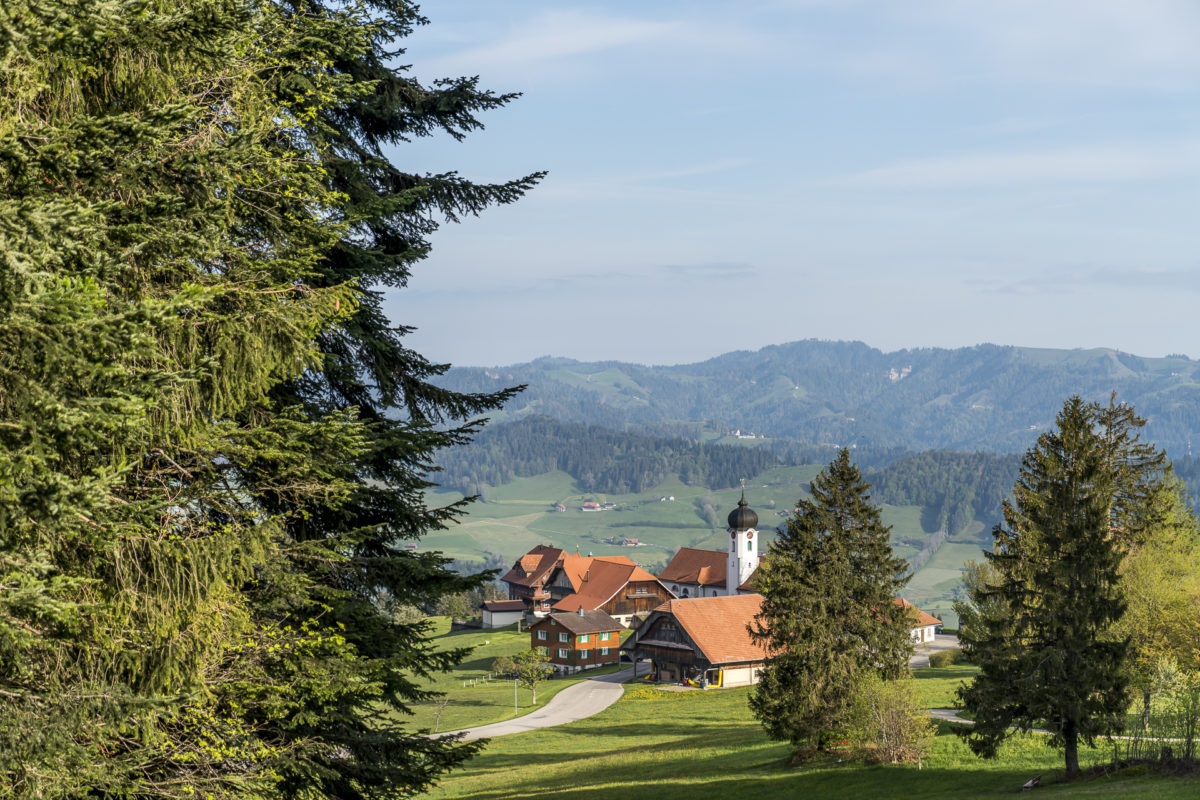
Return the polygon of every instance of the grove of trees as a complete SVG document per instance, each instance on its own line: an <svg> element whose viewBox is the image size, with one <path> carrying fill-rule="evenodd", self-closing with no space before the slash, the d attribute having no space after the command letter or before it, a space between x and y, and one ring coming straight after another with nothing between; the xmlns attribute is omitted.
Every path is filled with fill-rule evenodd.
<svg viewBox="0 0 1200 800"><path fill-rule="evenodd" d="M478 427L464 422L500 405L511 392L456 393L430 383L445 370L404 346L407 329L382 315L382 289L403 286L438 223L516 199L540 177L479 186L459 176L406 173L386 159L383 148L436 132L458 138L479 127L476 115L509 102L465 77L423 84L398 67L396 43L425 21L406 0L343 3L315 0L116 0L83 4L61 0L14 0L0 6L0 591L0 784L18 798L364 797L417 793L480 745L420 736L403 722L407 705L428 698L420 678L457 662L464 653L430 648L425 622L389 613L399 603L426 606L484 581L456 574L439 555L396 548L452 521L460 508L427 509L422 496L435 451L465 441Z"/></svg>

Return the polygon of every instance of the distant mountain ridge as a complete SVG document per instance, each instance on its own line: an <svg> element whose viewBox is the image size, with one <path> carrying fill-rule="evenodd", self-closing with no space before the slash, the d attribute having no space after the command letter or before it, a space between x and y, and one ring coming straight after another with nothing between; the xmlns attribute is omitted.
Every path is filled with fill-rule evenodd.
<svg viewBox="0 0 1200 800"><path fill-rule="evenodd" d="M1064 350L985 345L955 349L923 348L886 353L859 342L807 340L726 354L690 365L656 366L551 358L500 368L453 368L440 381L457 391L488 391L524 382L529 387L500 416L510 419L535 414L618 429L629 427L670 434L694 433L703 422L711 430L739 429L804 443L1013 453L1028 449L1039 433L1050 427L1065 398L1073 394L1104 402L1114 390L1149 421L1144 435L1176 457L1188 455L1192 438L1200 442L1200 362L1181 356L1144 358L1109 349Z"/></svg>

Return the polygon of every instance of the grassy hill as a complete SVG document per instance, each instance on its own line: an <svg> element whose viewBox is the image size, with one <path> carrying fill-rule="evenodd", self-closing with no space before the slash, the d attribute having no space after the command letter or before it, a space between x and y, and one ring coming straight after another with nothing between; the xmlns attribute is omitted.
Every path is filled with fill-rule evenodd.
<svg viewBox="0 0 1200 800"><path fill-rule="evenodd" d="M1037 795L1058 798L1099 797L1171 800L1195 797L1196 783L1186 779L1159 779L1119 773L1091 781L1054 785L1056 772L1061 772L1063 757L1036 734L1018 736L1002 747L1000 758L988 762L975 757L944 722L921 770L913 766L870 765L833 758L817 764L790 766L790 746L769 740L747 707L747 688L700 692L669 692L647 686L627 686L625 696L602 714L565 726L493 739L485 751L443 781L430 798L488 800L622 798L628 800L691 800L702 795L749 799L799 798L823 799L909 797L928 799L1007 798L1020 793L1020 785L1034 775L1044 775ZM916 676L930 706L943 706L954 683L968 676L971 668L951 667L944 670L919 670ZM1102 761L1108 752L1083 749L1080 760L1086 764Z"/></svg>
<svg viewBox="0 0 1200 800"><path fill-rule="evenodd" d="M479 560L492 552L510 563L537 544L547 544L584 554L623 555L651 568L664 564L680 546L725 550L726 546L725 518L736 505L742 491L738 488L710 489L685 485L677 479L670 479L643 493L616 495L582 492L571 477L561 471L515 480L498 487L488 487L487 502L476 503L460 524L422 539L421 549L440 550L452 559ZM956 622L951 609L952 593L959 583L958 570L967 559L980 559L982 525L977 525L945 544L914 577L904 594L909 600L952 625ZM745 492L748 503L759 515L764 549L773 538L774 529L787 521L778 512L793 508L797 499L807 496L808 482L819 472L820 466L774 467L748 480ZM884 522L891 525L893 550L902 557L909 557L919 550L909 542L925 540L931 532L922 527L922 507L883 505ZM431 492L426 499L432 505L442 505L462 498L457 492ZM597 512L580 510L584 500L614 503L614 510ZM714 528L701 517L701 504L711 501L719 524ZM642 543L636 547L621 546L609 540L634 537ZM566 512L552 511L556 503L568 507Z"/></svg>

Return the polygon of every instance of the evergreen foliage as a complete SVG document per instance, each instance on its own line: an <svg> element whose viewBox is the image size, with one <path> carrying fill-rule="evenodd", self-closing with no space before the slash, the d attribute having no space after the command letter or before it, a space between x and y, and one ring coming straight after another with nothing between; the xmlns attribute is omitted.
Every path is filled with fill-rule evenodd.
<svg viewBox="0 0 1200 800"><path fill-rule="evenodd" d="M451 219L518 196L537 179L480 187L454 175L407 176L387 162L379 147L438 131L457 137L479 126L473 114L508 102L460 78L426 88L392 66L391 42L424 21L404 2L320 3L259 0L110 0L94 3L16 0L0 7L0 584L0 786L19 797L357 797L411 795L480 746L425 738L403 727L405 704L427 697L416 682L464 655L432 650L421 621L396 624L388 613L394 603L426 605L484 580L458 576L435 554L398 552L391 543L448 523L459 509L424 509L421 495L434 451L467 439L477 425L443 425L497 407L511 393L456 394L427 381L442 370L406 348L380 311L380 287L404 285L410 266L425 255L437 212Z"/></svg>
<svg viewBox="0 0 1200 800"><path fill-rule="evenodd" d="M777 463L774 455L767 449L708 444L676 438L664 438L561 422L540 416L489 427L469 445L439 454L440 470L435 479L443 486L455 488L468 495L478 493L483 485L499 486L517 477L527 477L557 470L565 471L578 481L584 491L618 494L644 492L673 475L689 484L716 487L735 486L741 477L758 474Z"/></svg>
<svg viewBox="0 0 1200 800"><path fill-rule="evenodd" d="M853 713L856 687L866 673L874 673L888 680L905 672L912 649L908 611L893 601L905 582L906 562L893 556L889 544L889 528L882 523L879 508L870 502L868 487L844 448L833 462L811 482L812 500L799 500L799 510L777 536L757 571L763 600L761 615L751 627L752 636L766 647L768 657L749 704L772 738L789 741L799 748L827 749L836 733L849 724Z"/></svg>
<svg viewBox="0 0 1200 800"><path fill-rule="evenodd" d="M969 588L972 605L959 608L964 655L980 667L980 674L959 693L965 707L976 715L976 724L966 735L974 752L992 758L1012 727L1023 730L1044 726L1063 749L1068 775L1079 772L1078 746L1117 729L1127 701L1127 641L1110 633L1126 610L1119 570L1129 546L1145 541L1154 523L1155 499L1162 490L1163 453L1138 441L1142 423L1128 405L1087 403L1075 395L1065 403L1054 430L1043 434L1024 458L1013 501L1005 504L1005 524L994 529L994 550L986 554L990 569L979 572Z"/></svg>

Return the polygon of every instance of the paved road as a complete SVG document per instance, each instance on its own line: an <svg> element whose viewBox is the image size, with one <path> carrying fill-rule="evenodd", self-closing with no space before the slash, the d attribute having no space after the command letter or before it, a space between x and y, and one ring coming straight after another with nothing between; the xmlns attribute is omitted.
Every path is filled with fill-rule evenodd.
<svg viewBox="0 0 1200 800"><path fill-rule="evenodd" d="M470 728L436 734L438 736L465 733L465 740L500 736L559 725L592 716L615 703L623 694L623 682L633 677L633 667L615 673L598 676L581 681L560 691L538 710L511 720Z"/></svg>

